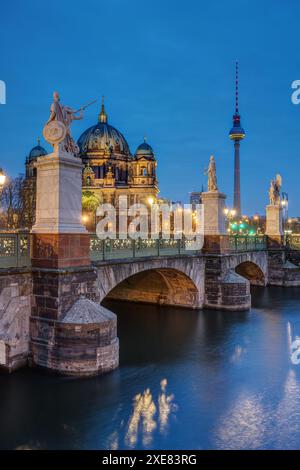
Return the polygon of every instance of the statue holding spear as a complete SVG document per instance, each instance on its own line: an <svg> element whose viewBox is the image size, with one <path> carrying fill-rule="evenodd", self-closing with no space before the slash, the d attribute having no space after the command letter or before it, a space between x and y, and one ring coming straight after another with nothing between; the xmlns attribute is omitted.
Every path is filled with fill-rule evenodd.
<svg viewBox="0 0 300 470"><path fill-rule="evenodd" d="M73 121L83 119L83 112L87 107L96 102L95 100L81 107L77 110L73 110L71 107L61 104L59 94L56 90L53 94L53 102L51 105L49 118L43 130L43 134L46 140L54 146L54 147L61 143L61 149L76 156L79 152L79 148L71 136L70 127ZM80 112L79 116L76 115Z"/></svg>

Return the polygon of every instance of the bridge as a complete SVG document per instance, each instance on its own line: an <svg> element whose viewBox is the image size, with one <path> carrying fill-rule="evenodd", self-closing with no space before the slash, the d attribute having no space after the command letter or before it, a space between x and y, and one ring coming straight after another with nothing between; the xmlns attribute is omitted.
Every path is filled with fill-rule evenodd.
<svg viewBox="0 0 300 470"><path fill-rule="evenodd" d="M109 298L133 302L169 305L190 309L208 308L212 310L245 310L251 307L250 285L269 286L300 286L300 270L295 261L293 244L298 244L297 239L290 238L287 246L283 239L281 205L267 205L267 236L231 236L227 234L224 213L226 195L215 189L202 194L204 213L204 244L202 250L195 250L187 239L132 239L101 240L86 231L82 224L81 197L82 166L79 158L62 151L59 146L52 153L37 160L37 199L36 222L30 232L0 232L0 368L11 371L24 365L40 366L63 374L88 375L106 372L118 366L119 354L116 316L101 305L104 299Z"/></svg>
<svg viewBox="0 0 300 470"><path fill-rule="evenodd" d="M64 317L77 302L81 302L83 310L91 308L89 304L82 304L84 298L98 305L107 298L133 302L169 305L191 309L203 308L229 310L245 310L251 307L250 284L264 287L268 285L300 286L300 269L290 261L293 253L297 255L300 242L300 236L290 237L287 245L271 247L266 236L226 236L226 248L222 252L204 247L199 251L191 250L188 240L149 240L99 240L95 234L89 234L89 244L90 266L70 266L53 269L47 269L35 266L32 248L32 235L27 232L0 232L0 367L10 371L32 361L41 366L69 373L91 374L100 369L104 371L116 367L118 360L118 351L115 320L111 320L114 326L109 329L109 341L106 332L103 338L98 326L94 324L82 325L64 323ZM105 352L107 359L95 367L93 352L93 361L87 360L85 351L92 346L92 351L99 351L99 340L101 345L101 354ZM78 343L76 357L81 353L78 365L70 351L74 349L74 341ZM71 248L77 254L79 239ZM59 245L56 254L59 258ZM65 363L60 359L66 357Z"/></svg>
<svg viewBox="0 0 300 470"><path fill-rule="evenodd" d="M300 236L291 237L287 246L274 250L268 248L267 237L263 235L228 235L228 249L222 253L205 252L205 249L198 251L190 249L190 242L184 239L175 239L101 240L94 234L89 235L89 249L92 266L84 271L96 273L93 287L94 293L91 297L101 303L106 297L123 300L181 306L191 308L220 308L232 310L239 310L251 307L249 285L299 285L299 268L286 260L287 253L298 252ZM1 232L0 237L0 274L1 278L14 274L30 273L35 278L36 269L31 266L31 235L27 232ZM40 300L41 305L36 308L45 313L49 312L50 296L46 295L48 302ZM66 298L61 304L60 315L71 306ZM61 272L72 272L74 277L77 270L70 268ZM82 282L80 293L88 293ZM77 298L74 292L72 298Z"/></svg>

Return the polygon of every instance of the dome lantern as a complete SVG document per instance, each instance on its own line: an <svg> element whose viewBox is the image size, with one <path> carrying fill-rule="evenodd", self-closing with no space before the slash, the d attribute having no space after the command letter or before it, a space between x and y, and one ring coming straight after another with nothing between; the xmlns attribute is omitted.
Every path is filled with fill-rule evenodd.
<svg viewBox="0 0 300 470"><path fill-rule="evenodd" d="M98 121L102 123L107 123L107 115L105 111L104 100L104 96L102 96L102 100L101 111L98 116Z"/></svg>

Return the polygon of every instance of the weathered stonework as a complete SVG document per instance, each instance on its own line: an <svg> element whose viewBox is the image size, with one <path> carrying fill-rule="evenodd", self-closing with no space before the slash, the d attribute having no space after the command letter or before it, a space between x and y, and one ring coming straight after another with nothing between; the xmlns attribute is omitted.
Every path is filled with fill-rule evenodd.
<svg viewBox="0 0 300 470"><path fill-rule="evenodd" d="M95 268L91 267L73 268L56 270L42 269L33 269L32 273L33 285L33 292L32 315L56 320L59 320L64 313L71 308L74 303L83 295L87 298L99 303L99 296L97 286L97 273Z"/></svg>
<svg viewBox="0 0 300 470"><path fill-rule="evenodd" d="M59 234L52 233L48 234L42 233L33 233L31 239L32 266L35 267L55 269L56 268L65 268L90 265L90 238L88 233L74 234L69 234L65 233Z"/></svg>
<svg viewBox="0 0 300 470"><path fill-rule="evenodd" d="M202 202L204 206L204 235L226 235L225 216L224 212L225 206L226 194L215 191L202 192L201 197Z"/></svg>
<svg viewBox="0 0 300 470"><path fill-rule="evenodd" d="M32 233L57 234L72 234L87 233L81 219L82 215L82 170L83 166L80 158L75 157L73 154L63 152L59 146L53 153L38 158L35 165L37 170L36 218L36 222L32 229Z"/></svg>
<svg viewBox="0 0 300 470"><path fill-rule="evenodd" d="M251 251L247 252L240 252L232 254L227 255L222 257L223 268L222 268L225 273L228 270L234 270L243 277L249 280L251 285L258 285L263 286L267 285L268 281L268 257L267 252L263 251Z"/></svg>
<svg viewBox="0 0 300 470"><path fill-rule="evenodd" d="M268 258L269 280L269 285L288 287L300 286L300 269L298 266L287 260L287 254L286 250L280 249L271 251L270 249L268 252Z"/></svg>
<svg viewBox="0 0 300 470"><path fill-rule="evenodd" d="M119 362L119 345L117 335L117 319L114 313L82 297L70 310L61 321L53 321L43 318L31 317L31 342L32 364L41 367L66 375L87 376L104 373L116 368ZM91 309L96 311L96 315L89 315ZM72 311L78 309L78 313L74 316Z"/></svg>
<svg viewBox="0 0 300 470"><path fill-rule="evenodd" d="M19 271L7 270L5 271L0 271L0 369L10 372L18 368L27 364L29 349L29 320L31 308L32 281L30 272L18 270Z"/></svg>
<svg viewBox="0 0 300 470"><path fill-rule="evenodd" d="M146 259L127 261L110 261L97 263L98 278L97 287L100 302L107 296L113 298L132 301L151 303L155 303L163 305L173 305L192 308L200 308L203 306L204 290L204 259L201 257L191 257L183 258L179 256L174 257ZM134 279L134 275L138 276Z"/></svg>
<svg viewBox="0 0 300 470"><path fill-rule="evenodd" d="M250 285L249 281L238 275L233 270L225 269L224 271L224 261L223 257L218 255L212 256L207 255L205 259L205 290L204 307L214 309L237 310L244 310L250 308L251 304Z"/></svg>
<svg viewBox="0 0 300 470"><path fill-rule="evenodd" d="M210 253L214 254L219 253L229 253L230 251L229 241L228 236L224 235L205 235L204 238L204 244L202 250L203 253Z"/></svg>
<svg viewBox="0 0 300 470"><path fill-rule="evenodd" d="M280 204L278 205L267 205L266 208L266 235L270 237L270 238L274 237L283 236L284 232L283 233L283 229L282 208Z"/></svg>

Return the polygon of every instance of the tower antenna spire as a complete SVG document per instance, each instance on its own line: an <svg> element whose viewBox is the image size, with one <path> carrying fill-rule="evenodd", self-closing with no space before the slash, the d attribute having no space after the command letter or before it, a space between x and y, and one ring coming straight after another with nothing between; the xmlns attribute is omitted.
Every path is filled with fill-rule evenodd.
<svg viewBox="0 0 300 470"><path fill-rule="evenodd" d="M235 113L238 114L239 112L239 105L238 101L239 95L238 97L239 89L238 91L239 80L238 73L239 75L238 61L236 61L236 74L235 91Z"/></svg>

